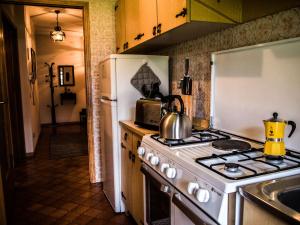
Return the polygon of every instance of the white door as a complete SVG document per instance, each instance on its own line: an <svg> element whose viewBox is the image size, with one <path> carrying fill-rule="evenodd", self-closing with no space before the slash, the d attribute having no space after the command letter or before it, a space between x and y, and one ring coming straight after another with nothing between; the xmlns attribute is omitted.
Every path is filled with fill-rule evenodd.
<svg viewBox="0 0 300 225"><path fill-rule="evenodd" d="M168 57L164 56L156 56L134 55L121 55L117 58L116 65L117 94L118 106L118 120L135 120L135 113L136 101L144 96L131 84L131 80L144 63L148 63L147 64L161 81L160 90L164 96L168 94Z"/></svg>
<svg viewBox="0 0 300 225"><path fill-rule="evenodd" d="M108 100L101 99L101 145L103 169L103 190L111 205L114 208L115 212L121 212L122 206L121 207L120 190L120 166L118 146L118 134L117 107L117 102Z"/></svg>

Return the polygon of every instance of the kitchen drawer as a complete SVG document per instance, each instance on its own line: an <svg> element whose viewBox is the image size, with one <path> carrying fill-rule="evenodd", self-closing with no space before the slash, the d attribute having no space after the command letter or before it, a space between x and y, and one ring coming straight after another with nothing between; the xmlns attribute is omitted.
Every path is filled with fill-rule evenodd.
<svg viewBox="0 0 300 225"><path fill-rule="evenodd" d="M129 130L122 128L121 131L121 139L123 144L130 148L132 148L132 132L129 131Z"/></svg>

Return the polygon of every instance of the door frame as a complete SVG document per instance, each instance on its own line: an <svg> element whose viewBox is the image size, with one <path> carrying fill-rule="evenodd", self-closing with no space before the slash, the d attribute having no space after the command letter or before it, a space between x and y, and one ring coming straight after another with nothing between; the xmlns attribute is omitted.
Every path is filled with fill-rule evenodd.
<svg viewBox="0 0 300 225"><path fill-rule="evenodd" d="M83 9L83 25L84 47L84 54L85 76L86 99L87 117L87 125L88 129L87 130L88 140L91 140L92 135L92 124L90 124L90 116L92 112L92 105L90 96L92 92L91 93L92 86L91 81L92 83L91 70L91 61L90 38L90 32L89 9L89 2L87 1L67 0L69 1L63 0L50 0L52 1L46 0L2 0L1 4L8 4L21 5L36 6L53 7L66 8ZM93 146L89 142L87 146Z"/></svg>

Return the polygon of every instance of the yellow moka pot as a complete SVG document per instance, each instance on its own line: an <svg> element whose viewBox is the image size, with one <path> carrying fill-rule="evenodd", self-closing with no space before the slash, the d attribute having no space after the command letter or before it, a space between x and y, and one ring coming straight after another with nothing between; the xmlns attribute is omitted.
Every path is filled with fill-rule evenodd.
<svg viewBox="0 0 300 225"><path fill-rule="evenodd" d="M278 113L274 112L276 113L273 113L273 117L268 120L264 120L266 141L264 147L264 153L265 155L276 156L282 156L286 154L284 142L284 134L285 126L289 124L292 128L288 136L290 138L294 132L296 128L296 123L292 121L287 121L279 119L278 118Z"/></svg>

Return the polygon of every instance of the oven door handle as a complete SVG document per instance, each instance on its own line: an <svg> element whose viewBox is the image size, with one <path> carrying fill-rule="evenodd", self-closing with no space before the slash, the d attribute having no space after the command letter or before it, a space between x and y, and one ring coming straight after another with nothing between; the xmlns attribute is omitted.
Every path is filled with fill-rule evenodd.
<svg viewBox="0 0 300 225"><path fill-rule="evenodd" d="M171 193L172 191L169 184L167 182L163 182L154 177L148 170L147 172L147 169L142 166L141 166L140 170L146 177L146 178L151 180L154 181L153 185L154 185L162 192L167 195L171 197Z"/></svg>
<svg viewBox="0 0 300 225"><path fill-rule="evenodd" d="M218 223L217 223L211 219L206 215L203 212L202 216L206 218L206 220L204 220L197 214L190 209L180 198L180 194L176 193L175 193L172 198L172 202L190 219L195 225L218 225Z"/></svg>

